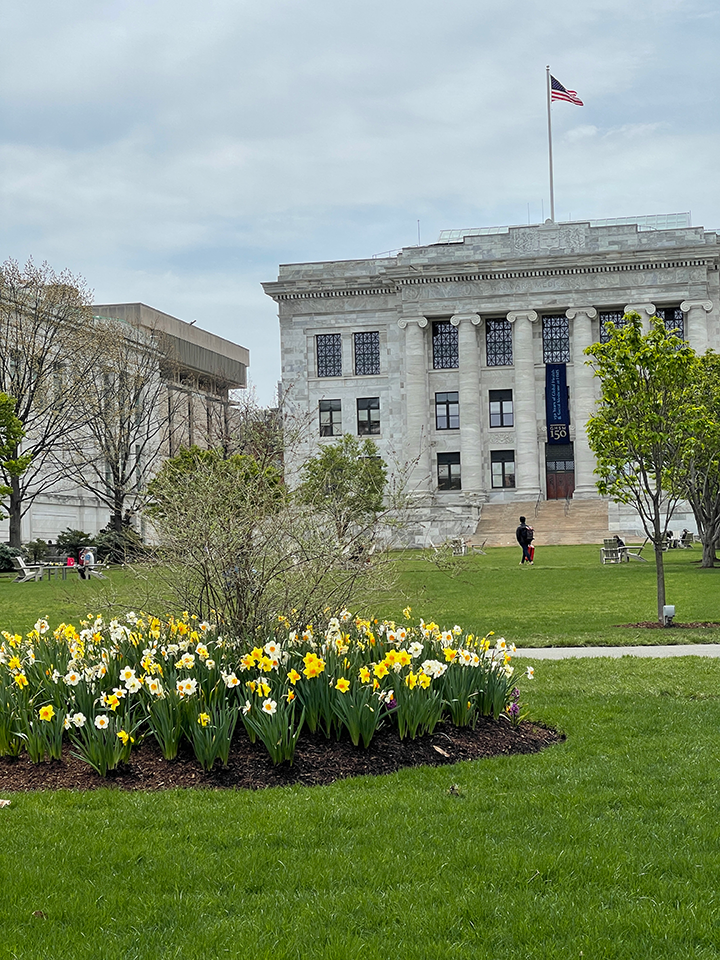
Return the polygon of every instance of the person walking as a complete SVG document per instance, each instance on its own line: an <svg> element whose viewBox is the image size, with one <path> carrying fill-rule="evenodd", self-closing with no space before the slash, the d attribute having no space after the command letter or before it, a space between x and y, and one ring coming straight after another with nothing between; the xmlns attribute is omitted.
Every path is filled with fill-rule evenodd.
<svg viewBox="0 0 720 960"><path fill-rule="evenodd" d="M526 518L521 516L519 525L516 530L516 539L522 549L522 558L519 565L526 563L533 565L533 561L530 548L534 537L533 529L526 524Z"/></svg>

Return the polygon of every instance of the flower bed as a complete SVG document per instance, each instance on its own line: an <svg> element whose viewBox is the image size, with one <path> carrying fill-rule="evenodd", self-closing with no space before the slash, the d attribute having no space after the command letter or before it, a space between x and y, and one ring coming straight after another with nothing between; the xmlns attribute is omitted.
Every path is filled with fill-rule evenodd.
<svg viewBox="0 0 720 960"><path fill-rule="evenodd" d="M129 613L123 622L95 617L81 623L81 630L64 623L52 631L44 619L25 637L3 632L0 647L0 755L17 756L24 750L34 763L61 756L64 738L69 739L73 752L103 776L128 759L134 746L149 735L155 738L166 760L175 758L182 742L187 740L205 771L226 763L237 726L241 723L252 741L261 740L275 764L292 761L302 729L333 739L346 730L354 746L367 748L380 726L392 723L401 738L415 738L431 732L442 719L461 727L475 725L479 716L504 717L515 726L520 720L519 691L513 682L512 652L502 639L477 638L458 627L443 631L434 623L409 624L410 609L403 624L362 620L344 611L323 625L294 629L287 618L279 617L276 631L252 643L219 635L216 626L191 616L159 618Z"/></svg>

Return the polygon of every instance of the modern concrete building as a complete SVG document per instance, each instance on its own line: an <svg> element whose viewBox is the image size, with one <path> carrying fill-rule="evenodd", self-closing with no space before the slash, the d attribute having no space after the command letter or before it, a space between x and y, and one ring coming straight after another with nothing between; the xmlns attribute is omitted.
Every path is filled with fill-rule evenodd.
<svg viewBox="0 0 720 960"><path fill-rule="evenodd" d="M718 233L691 226L689 214L621 220L559 223L443 232L438 243L404 249L392 256L355 261L281 265L278 280L263 288L278 303L285 403L306 415L313 425L304 448L288 466L290 480L298 461L322 442L346 432L374 438L387 462L407 465L416 506L415 539L472 533L494 505L537 505L555 501L601 503L601 529L639 531L639 523L598 497L585 427L598 393L583 350L606 335L608 322L619 323L627 310L637 310L646 325L655 313L702 353L709 345L720 349L720 286Z"/></svg>
<svg viewBox="0 0 720 960"><path fill-rule="evenodd" d="M214 446L225 442L229 436L232 402L230 390L245 388L249 354L246 348L142 303L93 305L95 318L117 324L118 338L129 325L138 329L148 341L154 343L158 357L155 377L159 378L162 389L150 391L154 401L163 406L155 415L166 418L163 429L156 434L158 443L143 447L143 474L148 480L165 455L174 455L182 445ZM77 465L69 462L66 470L59 471L51 486L35 498L22 521L22 541L26 542L38 538L53 540L66 528L79 529L93 535L108 524L108 507L76 482ZM8 540L8 522L6 518L0 522L0 540ZM151 417L154 411L144 411Z"/></svg>

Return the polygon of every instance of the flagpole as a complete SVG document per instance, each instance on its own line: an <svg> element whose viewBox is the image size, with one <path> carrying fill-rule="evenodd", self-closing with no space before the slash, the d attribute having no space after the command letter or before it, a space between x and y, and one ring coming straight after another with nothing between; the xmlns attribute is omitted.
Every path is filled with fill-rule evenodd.
<svg viewBox="0 0 720 960"><path fill-rule="evenodd" d="M549 170L550 192L550 218L554 223L555 219L554 192L553 163L552 144L551 107L551 90L550 67L549 64L546 68L547 109L548 125Z"/></svg>

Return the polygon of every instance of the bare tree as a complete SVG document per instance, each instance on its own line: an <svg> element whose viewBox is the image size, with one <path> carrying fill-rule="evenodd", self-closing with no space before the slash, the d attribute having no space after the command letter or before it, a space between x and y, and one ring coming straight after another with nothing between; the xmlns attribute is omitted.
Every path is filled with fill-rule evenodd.
<svg viewBox="0 0 720 960"><path fill-rule="evenodd" d="M25 436L12 453L11 460L24 455L30 462L24 473L11 472L0 463L0 478L9 488L9 541L12 546L20 546L22 518L36 498L53 486L67 471L67 464L60 464L55 455L62 440L87 421L87 413L81 399L82 391L92 374L96 360L90 292L83 279L65 271L58 275L46 262L37 267L31 260L22 268L10 258L0 268L0 390L14 398L15 414L21 423Z"/></svg>
<svg viewBox="0 0 720 960"><path fill-rule="evenodd" d="M58 454L61 460L71 460L75 465L78 483L109 508L111 529L119 533L123 530L123 520L126 507L136 508L159 456L165 452L180 394L168 388L166 378L172 362L162 336L149 329L118 320L95 319L95 341L103 347L96 368L84 386L81 400L87 416L82 428L67 437Z"/></svg>

